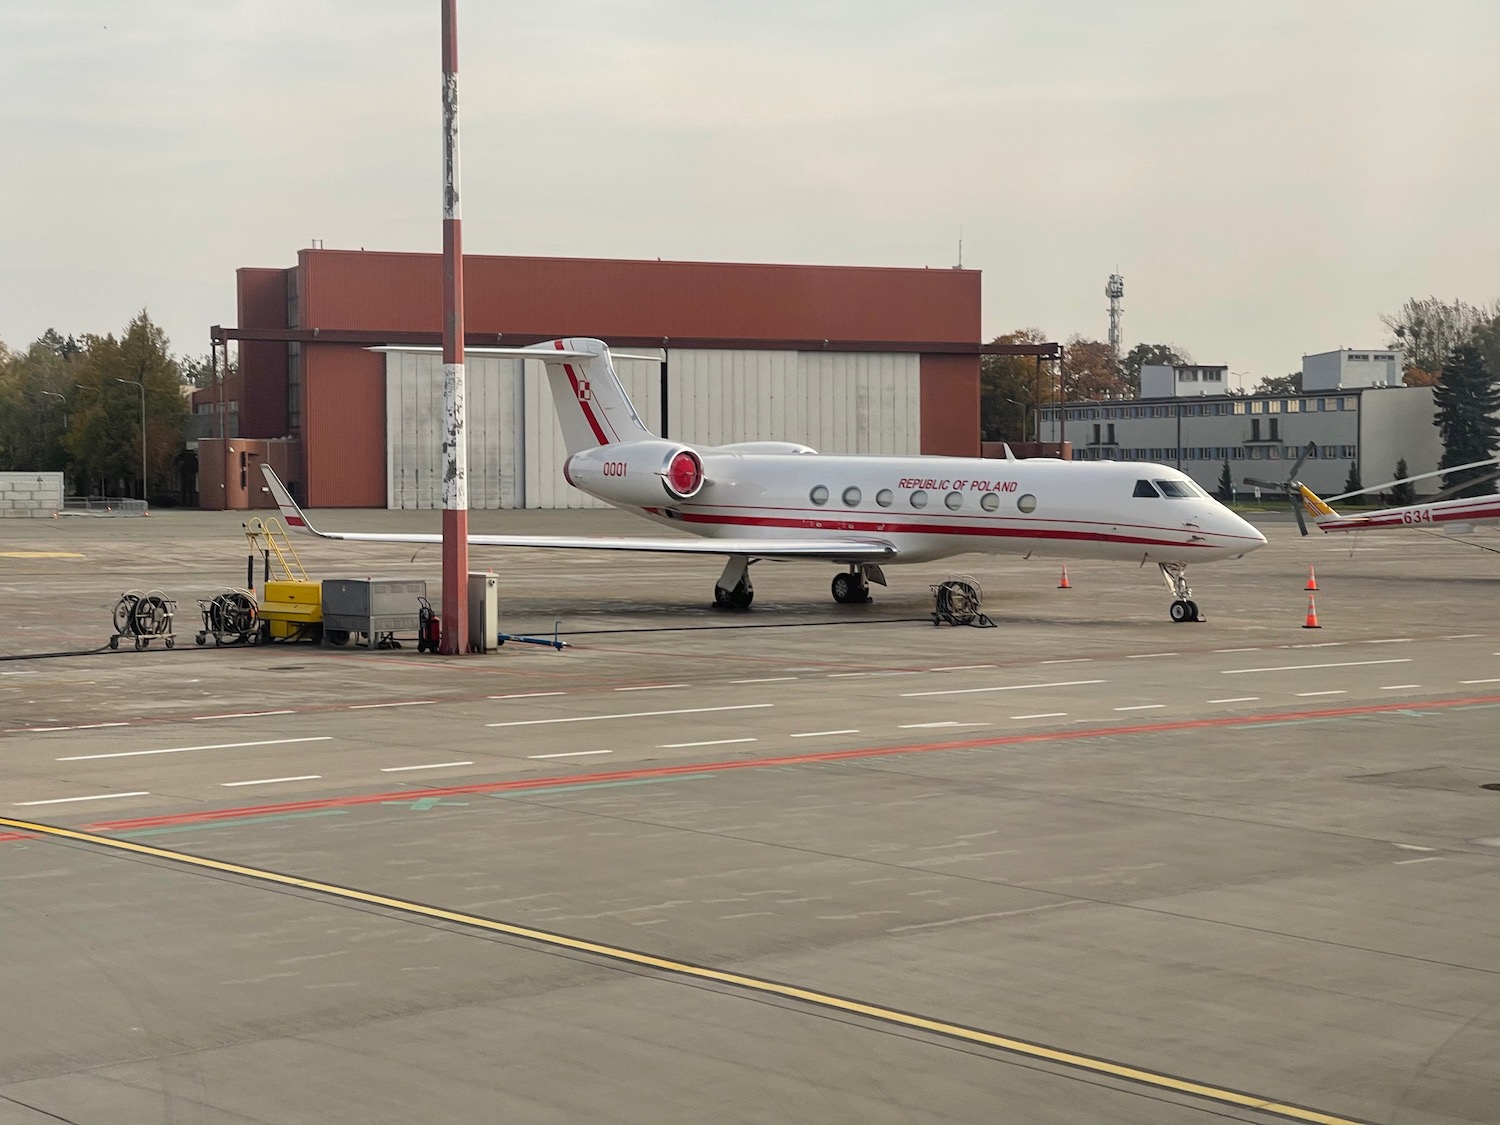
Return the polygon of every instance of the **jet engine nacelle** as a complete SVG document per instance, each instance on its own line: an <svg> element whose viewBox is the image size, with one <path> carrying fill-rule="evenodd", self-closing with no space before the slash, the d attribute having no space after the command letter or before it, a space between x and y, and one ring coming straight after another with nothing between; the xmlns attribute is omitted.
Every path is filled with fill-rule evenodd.
<svg viewBox="0 0 1500 1125"><path fill-rule="evenodd" d="M664 439L601 446L571 456L564 465L564 476L570 484L599 499L628 506L648 507L690 499L699 493L707 481L702 460L693 449Z"/></svg>

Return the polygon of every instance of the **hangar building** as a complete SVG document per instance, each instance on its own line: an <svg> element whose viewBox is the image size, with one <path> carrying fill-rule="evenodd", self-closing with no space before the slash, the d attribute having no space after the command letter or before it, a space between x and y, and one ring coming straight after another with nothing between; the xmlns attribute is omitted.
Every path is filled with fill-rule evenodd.
<svg viewBox="0 0 1500 1125"><path fill-rule="evenodd" d="M466 347L523 345L562 336L595 336L615 348L662 359L620 361L619 373L647 425L663 436L705 444L758 439L796 440L825 452L979 455L980 272L968 270L465 256ZM280 471L300 501L312 507L436 507L442 392L440 359L416 352L376 353L370 346L441 344L441 255L304 249L294 267L237 271L237 326L213 329L216 349L239 343L239 374L197 394L200 507L237 509L268 504L253 466L265 459ZM561 479L561 440L539 364L471 354L467 359L471 506L478 508L595 506Z"/></svg>

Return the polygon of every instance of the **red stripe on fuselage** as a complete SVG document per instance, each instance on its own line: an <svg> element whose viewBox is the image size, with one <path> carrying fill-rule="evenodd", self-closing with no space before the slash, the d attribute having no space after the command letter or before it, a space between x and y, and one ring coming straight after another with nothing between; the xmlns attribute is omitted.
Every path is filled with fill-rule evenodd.
<svg viewBox="0 0 1500 1125"><path fill-rule="evenodd" d="M875 535L894 534L920 534L1069 541L1107 542L1178 548L1207 549L1223 549L1227 545L1206 540L1198 543L1115 533L1044 528L1023 528L974 525L901 523L886 521L880 523L834 518L812 519L760 516L725 516L680 512L677 522L715 526L738 526L806 529L830 532L857 532Z"/></svg>

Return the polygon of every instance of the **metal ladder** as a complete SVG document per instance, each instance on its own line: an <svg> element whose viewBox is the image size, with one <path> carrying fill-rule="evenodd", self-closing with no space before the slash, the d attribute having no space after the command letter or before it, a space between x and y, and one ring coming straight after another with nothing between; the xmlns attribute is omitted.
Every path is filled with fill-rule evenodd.
<svg viewBox="0 0 1500 1125"><path fill-rule="evenodd" d="M309 581L307 574L285 529L280 520L274 517L267 519L256 517L243 525L250 551L265 558L268 573L273 556L285 581Z"/></svg>

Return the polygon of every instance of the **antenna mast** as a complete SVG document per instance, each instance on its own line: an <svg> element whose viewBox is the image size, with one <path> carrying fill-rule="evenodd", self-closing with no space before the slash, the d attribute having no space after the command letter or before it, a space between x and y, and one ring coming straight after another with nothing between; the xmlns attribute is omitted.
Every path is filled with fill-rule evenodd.
<svg viewBox="0 0 1500 1125"><path fill-rule="evenodd" d="M1109 298L1109 322L1108 343L1114 356L1118 360L1121 354L1122 344L1121 322L1122 312L1121 300L1124 294L1123 276L1115 272L1109 276L1104 294Z"/></svg>

